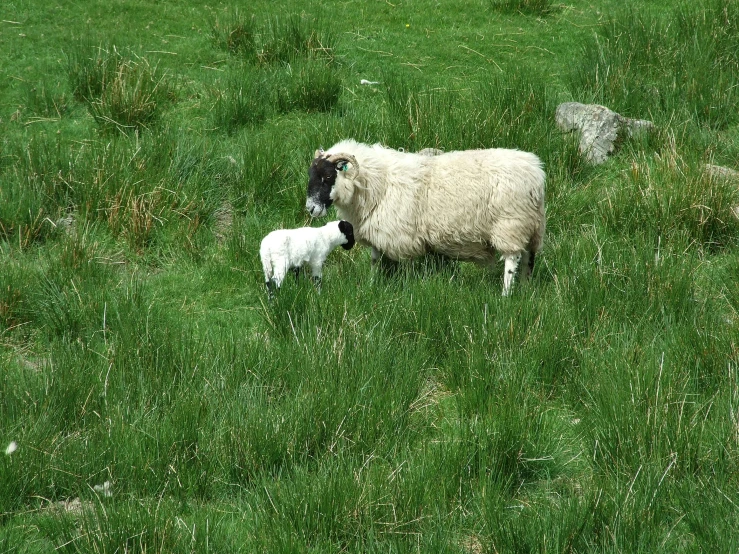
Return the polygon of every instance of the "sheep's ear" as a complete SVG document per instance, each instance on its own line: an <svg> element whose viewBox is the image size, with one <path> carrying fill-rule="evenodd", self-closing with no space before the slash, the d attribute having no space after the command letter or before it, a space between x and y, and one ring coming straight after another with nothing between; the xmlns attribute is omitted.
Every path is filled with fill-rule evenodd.
<svg viewBox="0 0 739 554"><path fill-rule="evenodd" d="M324 151L321 147L320 149L316 150L314 155L314 159L316 159L320 157L323 157L325 152Z"/></svg>
<svg viewBox="0 0 739 554"><path fill-rule="evenodd" d="M341 153L328 156L328 160L335 165L337 172L347 172L347 176L354 176L359 171L359 167L355 157L352 154Z"/></svg>

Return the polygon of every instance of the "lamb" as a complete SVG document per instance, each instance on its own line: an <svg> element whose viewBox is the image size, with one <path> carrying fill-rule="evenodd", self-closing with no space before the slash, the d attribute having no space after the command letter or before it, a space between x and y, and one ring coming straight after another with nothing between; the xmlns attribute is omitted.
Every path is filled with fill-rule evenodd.
<svg viewBox="0 0 739 554"><path fill-rule="evenodd" d="M333 203L340 217L353 225L356 241L371 248L373 263L385 258L395 261L409 259L433 252L455 259L492 265L498 255L505 261L503 295L510 295L520 264L523 278L527 278L533 269L536 254L541 251L545 230L545 176L540 159L532 153L509 149L466 150L441 153L432 156L401 152L377 144L369 145L345 139L326 151L318 150L310 167L306 207L312 217L322 217Z"/></svg>
<svg viewBox="0 0 739 554"><path fill-rule="evenodd" d="M276 230L269 233L261 242L260 253L265 279L265 285L271 297L273 290L273 286L280 287L289 269L293 269L297 275L301 267L306 264L310 266L313 278L319 285L322 275L322 266L330 252L339 245L348 250L354 246L355 242L352 225L346 221L333 221L319 228L310 227Z"/></svg>

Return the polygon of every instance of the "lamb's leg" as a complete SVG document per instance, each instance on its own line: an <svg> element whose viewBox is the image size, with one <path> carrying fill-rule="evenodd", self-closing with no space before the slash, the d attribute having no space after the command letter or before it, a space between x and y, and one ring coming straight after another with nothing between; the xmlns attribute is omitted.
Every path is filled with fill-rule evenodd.
<svg viewBox="0 0 739 554"><path fill-rule="evenodd" d="M512 288L522 255L519 253L511 254L504 256L505 261L504 270L504 283L502 295L505 296L509 296Z"/></svg>
<svg viewBox="0 0 739 554"><path fill-rule="evenodd" d="M272 280L276 287L279 289L286 275L288 268L281 265L277 265L274 269Z"/></svg>
<svg viewBox="0 0 739 554"><path fill-rule="evenodd" d="M274 297L274 293L275 285L274 281L272 279L265 281L265 287L267 291L268 299L273 301Z"/></svg>
<svg viewBox="0 0 739 554"><path fill-rule="evenodd" d="M315 265L311 264L312 279L314 284L320 293L321 288L322 278L322 265L320 264Z"/></svg>

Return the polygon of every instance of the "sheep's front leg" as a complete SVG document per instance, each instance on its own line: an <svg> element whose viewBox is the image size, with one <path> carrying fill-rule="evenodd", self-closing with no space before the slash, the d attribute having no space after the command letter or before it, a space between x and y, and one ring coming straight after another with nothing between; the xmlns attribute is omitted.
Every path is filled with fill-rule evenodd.
<svg viewBox="0 0 739 554"><path fill-rule="evenodd" d="M505 296L509 296L516 276L521 258L521 253L505 255L504 276L504 283L502 295Z"/></svg>
<svg viewBox="0 0 739 554"><path fill-rule="evenodd" d="M381 252L373 246L371 248L371 261L372 265L379 263L382 257L383 256Z"/></svg>
<svg viewBox="0 0 739 554"><path fill-rule="evenodd" d="M371 249L371 265L374 266L379 267L385 274L389 275L393 273L397 270L397 262L391 259L386 256L380 251L373 246Z"/></svg>

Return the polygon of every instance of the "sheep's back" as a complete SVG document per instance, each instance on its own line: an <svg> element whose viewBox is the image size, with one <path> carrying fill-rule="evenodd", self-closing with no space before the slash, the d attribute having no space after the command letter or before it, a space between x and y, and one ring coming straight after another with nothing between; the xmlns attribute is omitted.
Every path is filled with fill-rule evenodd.
<svg viewBox="0 0 739 554"><path fill-rule="evenodd" d="M433 157L433 169L429 172L425 193L421 198L419 212L424 215L418 229L425 237L430 249L462 259L485 261L494 259L492 249L504 253L525 250L538 231L543 231L545 179L540 160L533 154L516 150L490 149L453 152Z"/></svg>

